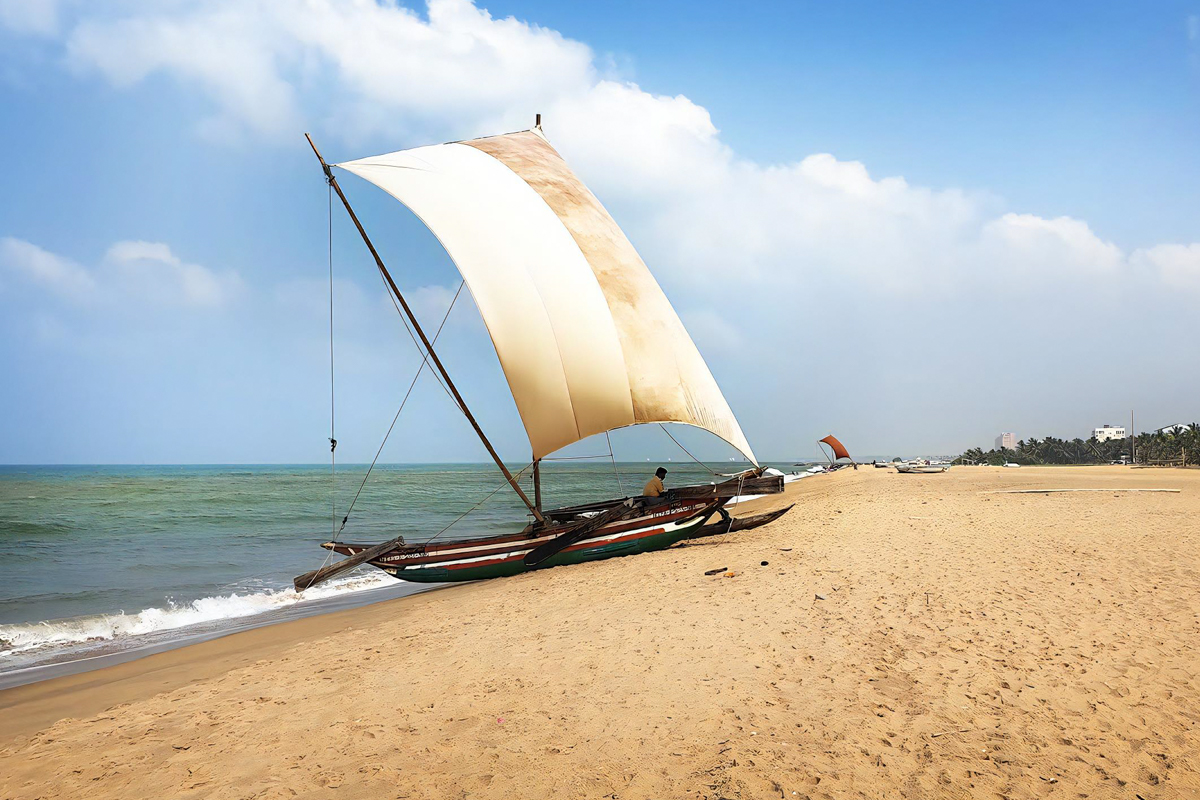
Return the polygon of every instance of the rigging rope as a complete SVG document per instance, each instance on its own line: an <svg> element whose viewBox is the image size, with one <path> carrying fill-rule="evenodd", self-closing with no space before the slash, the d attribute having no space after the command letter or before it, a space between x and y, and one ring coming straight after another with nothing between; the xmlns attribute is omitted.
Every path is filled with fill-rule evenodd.
<svg viewBox="0 0 1200 800"><path fill-rule="evenodd" d="M720 476L720 475L698 459L687 450L666 428L662 423L658 423L659 426L673 442L698 464L715 476Z"/></svg>
<svg viewBox="0 0 1200 800"><path fill-rule="evenodd" d="M461 514L423 543L428 544L434 541L456 524L464 518L475 511L503 488L510 485L509 481L506 479L487 495L466 511ZM513 480L519 480L524 473L532 467L534 462L531 462L513 475Z"/></svg>
<svg viewBox="0 0 1200 800"><path fill-rule="evenodd" d="M420 343L411 329L406 316L399 305L382 273L379 273L379 277L384 286L386 293L415 347L425 360L431 356ZM438 383L457 409L466 416L466 411L458 402L443 381L438 372L434 370L433 375ZM460 286L455 296L456 300L466 281L460 282Z"/></svg>
<svg viewBox="0 0 1200 800"><path fill-rule="evenodd" d="M335 454L337 443L335 436L335 380L334 357L334 293L332 251L332 183L328 187L328 256L329 280L330 384L330 433L329 437L331 460L331 528L335 539L337 534L336 495L336 458Z"/></svg>
<svg viewBox="0 0 1200 800"><path fill-rule="evenodd" d="M346 526L348 519L382 451L422 372L428 363L429 357L427 353L423 358L381 443L349 506L340 526L334 533L334 541L339 536ZM466 282L461 282L435 333L432 342L435 344Z"/></svg>
<svg viewBox="0 0 1200 800"><path fill-rule="evenodd" d="M619 489L621 495L624 495L623 485L622 484L617 466L609 432L607 430L605 433L609 449L609 456L613 466L615 476L617 480Z"/></svg>

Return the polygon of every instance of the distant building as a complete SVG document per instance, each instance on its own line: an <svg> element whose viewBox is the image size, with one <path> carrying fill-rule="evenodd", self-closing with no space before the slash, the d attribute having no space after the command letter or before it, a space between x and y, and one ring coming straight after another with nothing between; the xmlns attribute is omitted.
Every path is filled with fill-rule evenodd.
<svg viewBox="0 0 1200 800"><path fill-rule="evenodd" d="M1106 424L1101 427L1094 429L1092 435L1098 442L1102 442L1114 439L1122 439L1126 438L1126 429L1122 426L1114 426Z"/></svg>
<svg viewBox="0 0 1200 800"><path fill-rule="evenodd" d="M1015 450L1017 442L1015 434L1011 432L1002 432L995 440L995 450L1006 449Z"/></svg>
<svg viewBox="0 0 1200 800"><path fill-rule="evenodd" d="M1183 423L1176 424L1165 426L1156 430L1156 433L1161 433L1167 435L1175 435L1188 431L1190 425Z"/></svg>

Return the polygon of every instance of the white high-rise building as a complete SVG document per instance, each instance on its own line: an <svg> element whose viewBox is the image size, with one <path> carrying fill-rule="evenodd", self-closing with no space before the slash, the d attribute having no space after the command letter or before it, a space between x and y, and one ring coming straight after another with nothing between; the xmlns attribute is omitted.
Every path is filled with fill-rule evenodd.
<svg viewBox="0 0 1200 800"><path fill-rule="evenodd" d="M1122 439L1126 438L1126 429L1122 426L1114 426L1106 424L1101 427L1094 429L1092 436L1099 442L1107 441L1113 439Z"/></svg>
<svg viewBox="0 0 1200 800"><path fill-rule="evenodd" d="M995 449L1006 449L1015 450L1017 441L1014 433L1010 432L1002 432L995 440Z"/></svg>

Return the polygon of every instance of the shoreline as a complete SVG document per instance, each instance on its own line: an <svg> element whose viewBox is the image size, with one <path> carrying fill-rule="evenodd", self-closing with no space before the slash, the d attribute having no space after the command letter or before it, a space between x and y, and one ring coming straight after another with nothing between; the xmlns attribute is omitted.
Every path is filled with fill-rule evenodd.
<svg viewBox="0 0 1200 800"><path fill-rule="evenodd" d="M17 736L28 735L63 719L92 716L112 707L163 692L167 692L275 657L288 649L341 632L382 622L394 613L394 604L415 604L441 591L469 588L472 584L448 585L346 609L326 612L219 635L203 641L185 644L115 664L48 678L0 690L0 741Z"/></svg>
<svg viewBox="0 0 1200 800"><path fill-rule="evenodd" d="M138 619L144 614L158 612L165 615L177 611L173 601L127 615L124 611L12 624L6 627L31 631L50 630L76 625L70 634L81 637L77 630L89 623L100 628L95 637L69 639L60 644L51 640L45 645L0 654L0 692L32 683L100 669L262 627L384 602L423 592L450 587L456 583L429 583L398 580L377 569L363 567L300 597L291 590L290 581L286 589L248 589L244 595L245 601L264 600L260 610L223 616L210 614L209 618L177 625L162 625L134 633L117 632L115 620ZM727 507L732 511L764 496L750 494L731 499ZM236 601L240 596L235 588L228 596L215 595L203 597L197 601ZM337 583L349 584L332 594L326 591L326 586L338 589ZM19 643L25 631L14 630L12 634ZM186 613L194 603L182 603L178 608ZM0 635L9 635L5 625L0 625ZM112 628L112 633L102 629L106 623ZM0 645L9 644L0 637Z"/></svg>
<svg viewBox="0 0 1200 800"><path fill-rule="evenodd" d="M787 492L743 507L800 501L792 513L764 528L691 542L655 553L533 572L255 629L117 666L0 692L0 796L19 798L71 796L285 797L289 796L528 797L824 797L863 793L916 796L1005 794L1016 799L1086 793L1170 798L1200 791L1200 730L1197 581L1200 572L1200 475L1196 471L958 467L945 474L906 475L867 467L791 484ZM985 494L992 490L1040 488L1179 488L1181 493ZM722 566L734 576L704 574Z"/></svg>
<svg viewBox="0 0 1200 800"><path fill-rule="evenodd" d="M67 651L51 648L44 655L35 651L16 654L27 659L36 658L35 663L0 672L0 692L48 680L95 671L260 628L283 624L345 610L361 608L443 588L442 584L418 584L395 581L360 590L297 602L252 614L220 618L204 622L140 634L129 634L99 641L95 653Z"/></svg>
<svg viewBox="0 0 1200 800"><path fill-rule="evenodd" d="M27 669L65 672L0 688L0 742L11 737L29 734L65 718L96 714L113 705L129 702L144 696L147 691L171 691L194 680L213 677L333 633L387 621L398 612L397 604L414 603L422 596L454 590L461 592L488 582L429 584L403 583L371 591L408 589L405 595L355 604L353 595L340 602L349 606L335 610L315 610L292 619L264 621L240 630L216 631L196 641L180 640L153 646L149 653L133 650L35 666ZM791 491L778 495L753 495L731 504L736 513L757 513L787 504L781 499L792 495ZM114 659L114 663L80 667L91 659Z"/></svg>

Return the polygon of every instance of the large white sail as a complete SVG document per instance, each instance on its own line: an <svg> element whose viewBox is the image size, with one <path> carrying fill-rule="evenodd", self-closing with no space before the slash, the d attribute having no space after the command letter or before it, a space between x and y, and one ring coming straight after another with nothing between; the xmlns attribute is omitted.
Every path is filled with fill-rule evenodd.
<svg viewBox="0 0 1200 800"><path fill-rule="evenodd" d="M336 165L374 183L411 209L436 235L460 271L487 326L529 438L535 459L588 436L639 423L681 422L711 431L755 462L751 448L704 361L665 295L619 226L537 129L510 134L395 152Z"/></svg>

